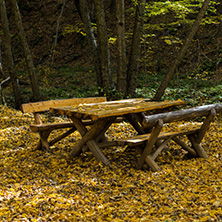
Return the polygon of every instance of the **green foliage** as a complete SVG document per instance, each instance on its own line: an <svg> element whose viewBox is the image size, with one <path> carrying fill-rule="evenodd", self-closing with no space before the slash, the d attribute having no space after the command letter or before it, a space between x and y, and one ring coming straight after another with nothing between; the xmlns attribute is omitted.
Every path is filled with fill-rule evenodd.
<svg viewBox="0 0 222 222"><path fill-rule="evenodd" d="M48 99L69 98L76 97L86 97L95 95L97 92L97 88L95 84L95 74L92 70L91 67L85 68L74 68L72 69L68 67L64 67L57 70L51 70L51 72L46 76L42 79L41 86L41 91L45 98Z"/></svg>
<svg viewBox="0 0 222 222"><path fill-rule="evenodd" d="M176 18L181 19L186 19L189 15L194 13L198 13L200 8L201 8L203 0L196 1L196 0L176 1L172 1L166 0L168 1L154 1L150 3L150 1L146 6L146 16L148 17L164 15L169 14L167 13L174 14L175 19ZM216 9L217 5L221 4L220 3L219 1L211 1L207 12L212 14L215 15L217 10Z"/></svg>
<svg viewBox="0 0 222 222"><path fill-rule="evenodd" d="M145 23L144 29L148 32L165 31L168 33L172 32L176 32L183 26L187 24L193 24L194 20L202 5L203 0L195 1L197 0L176 1L172 1L166 0L168 1L155 1L147 3L145 12L145 16L149 22ZM211 1L208 9L207 14L202 21L201 25L219 24L219 20L216 7L217 7L220 1ZM176 36L172 37L180 42L181 40ZM167 39L166 44L172 44L173 42L169 42Z"/></svg>
<svg viewBox="0 0 222 222"><path fill-rule="evenodd" d="M192 12L192 9L188 7L185 1L155 1L146 5L146 16L150 17L155 16L164 15L168 13L175 13L175 15L178 19L179 18L185 19L186 15Z"/></svg>
<svg viewBox="0 0 222 222"><path fill-rule="evenodd" d="M187 105L192 106L197 106L203 104L208 104L222 102L222 95L217 92L222 92L222 82L217 82L210 80L207 72L201 74L197 74L194 76L181 76L179 79L175 78L174 79L166 90L164 95L162 99L165 100L174 100L181 99L186 101ZM149 77L142 79L140 76L140 81L142 81L141 85L147 85L140 88L137 88L136 91L138 97L148 98L152 99L155 94L163 76L157 76L157 74L154 74Z"/></svg>
<svg viewBox="0 0 222 222"><path fill-rule="evenodd" d="M163 36L162 39L164 39L165 43L167 43L168 45L177 44L175 43L179 44L183 44L182 39L181 41L178 37L174 36Z"/></svg>
<svg viewBox="0 0 222 222"><path fill-rule="evenodd" d="M83 25L80 23L78 23L74 25L67 24L64 28L63 32L62 33L64 36L68 34L74 33L78 33L82 35L82 36L86 36L86 34L84 30Z"/></svg>

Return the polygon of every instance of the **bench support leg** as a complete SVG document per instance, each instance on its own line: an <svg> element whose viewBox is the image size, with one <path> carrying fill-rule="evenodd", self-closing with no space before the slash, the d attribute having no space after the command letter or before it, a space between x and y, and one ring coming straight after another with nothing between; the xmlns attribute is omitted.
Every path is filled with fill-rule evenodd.
<svg viewBox="0 0 222 222"><path fill-rule="evenodd" d="M171 139L170 137L168 140L167 138L164 142L163 140L162 143L161 142L154 153L153 152L152 159L155 160L160 153L161 153L164 148L166 148L167 144Z"/></svg>
<svg viewBox="0 0 222 222"><path fill-rule="evenodd" d="M199 156L203 158L208 158L207 154L202 147L201 144L200 144L203 138L211 123L216 115L216 113L215 109L211 109L209 113L205 119L197 135L196 136L192 135L189 135L188 137L190 141L191 142L193 147Z"/></svg>
<svg viewBox="0 0 222 222"><path fill-rule="evenodd" d="M187 152L188 150L188 153L195 157L197 157L198 156L196 151L194 149L187 145L187 144L177 137L175 137L171 139L175 141L173 142L175 142L182 147L182 149L186 150Z"/></svg>
<svg viewBox="0 0 222 222"><path fill-rule="evenodd" d="M159 119L156 125L153 129L149 138L147 142L147 144L140 157L137 164L137 169L141 169L143 166L145 162L147 156L149 156L156 141L161 130L163 126L163 122L160 118L160 121ZM151 157L148 157L146 162L150 162L149 161ZM153 165L153 161L154 161L153 159L150 163L150 165Z"/></svg>
<svg viewBox="0 0 222 222"><path fill-rule="evenodd" d="M66 137L72 133L76 131L76 128L72 128L70 129L64 133L59 136L55 138L49 142L49 146L50 146L56 143Z"/></svg>
<svg viewBox="0 0 222 222"><path fill-rule="evenodd" d="M188 135L188 137L190 141L191 142L193 147L197 153L198 155L198 156L203 158L208 159L207 153L205 152L200 143L199 145L195 140L195 137L192 135Z"/></svg>
<svg viewBox="0 0 222 222"><path fill-rule="evenodd" d="M51 130L47 131L44 131L39 133L40 137L40 140L37 146L37 149L41 150L45 148L47 150L49 150L49 147L48 138L51 132Z"/></svg>
<svg viewBox="0 0 222 222"><path fill-rule="evenodd" d="M76 130L76 128L72 128L70 129L64 133L50 141L48 141L48 140L50 133L54 130L51 130L43 131L39 133L40 137L37 147L37 150L41 150L45 148L45 149L49 150L49 147L59 141L66 137L72 133Z"/></svg>
<svg viewBox="0 0 222 222"><path fill-rule="evenodd" d="M155 172L155 171L159 171L160 169L158 165L157 164L150 155L147 155L145 161L147 165L151 168L151 170Z"/></svg>
<svg viewBox="0 0 222 222"><path fill-rule="evenodd" d="M196 143L200 144L207 130L208 130L211 123L216 115L216 113L215 109L211 109L208 115L205 119L197 136L195 139Z"/></svg>
<svg viewBox="0 0 222 222"><path fill-rule="evenodd" d="M42 143L40 138L37 145L37 149L36 147L37 150L42 150L43 148L42 147Z"/></svg>

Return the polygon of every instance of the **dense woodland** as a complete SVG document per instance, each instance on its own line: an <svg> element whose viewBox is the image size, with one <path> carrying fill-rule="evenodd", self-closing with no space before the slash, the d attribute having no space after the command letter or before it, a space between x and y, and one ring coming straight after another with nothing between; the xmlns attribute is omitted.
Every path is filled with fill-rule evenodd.
<svg viewBox="0 0 222 222"><path fill-rule="evenodd" d="M18 8L15 0L1 1L2 8L1 25L1 97L2 103L6 102L18 107L22 101L44 100L62 94L62 97L79 97L93 95L105 95L110 99L140 96L147 96L157 100L162 98L172 79L177 79L176 85L183 88L182 81L190 85L189 81L196 80L213 79L220 83L221 75L221 7L220 1L204 1L200 0L172 1L116 1L112 0L100 1L78 1L67 0L63 1L38 1L32 0L18 1ZM4 29L4 21L8 22L8 29ZM8 77L13 71L14 77L9 80ZM8 55L6 43L10 45L9 53ZM65 93L58 90L68 88ZM69 92L72 88L73 95Z"/></svg>

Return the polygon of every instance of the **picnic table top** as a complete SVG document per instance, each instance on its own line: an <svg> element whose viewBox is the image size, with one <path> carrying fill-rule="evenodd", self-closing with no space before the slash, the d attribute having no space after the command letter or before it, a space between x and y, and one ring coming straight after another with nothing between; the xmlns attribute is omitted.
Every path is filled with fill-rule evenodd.
<svg viewBox="0 0 222 222"><path fill-rule="evenodd" d="M73 105L73 106L50 108L50 111L54 113L58 113L62 115L66 115L70 117L74 116L78 118L91 118L92 120L96 120L102 118L117 116L120 116L133 113L139 113L156 109L161 109L172 106L180 105L184 104L184 101L180 100L168 101L170 100L160 101L162 102L150 101L149 99L145 99L139 98L141 99L128 99L112 101L96 103L86 104Z"/></svg>

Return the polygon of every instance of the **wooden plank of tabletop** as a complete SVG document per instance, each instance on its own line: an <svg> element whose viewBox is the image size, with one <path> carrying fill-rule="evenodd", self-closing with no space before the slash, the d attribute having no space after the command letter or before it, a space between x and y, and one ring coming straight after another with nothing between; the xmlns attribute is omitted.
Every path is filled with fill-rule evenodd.
<svg viewBox="0 0 222 222"><path fill-rule="evenodd" d="M133 103L120 104L113 107L112 105L110 106L106 103L98 103L94 106L88 106L88 104L85 106L72 107L54 108L50 110L53 112L57 112L63 115L71 116L75 116L79 118L85 117L89 117L95 120L102 118L114 116L120 116L125 115L131 113L136 113L143 112L156 109L161 109L172 106L180 105L184 104L184 101L178 100L177 101L173 101L151 102L152 101L147 102Z"/></svg>
<svg viewBox="0 0 222 222"><path fill-rule="evenodd" d="M41 101L37 102L29 103L22 104L21 108L23 112L40 112L49 110L50 107L60 107L65 106L63 107L76 105L87 103L92 103L93 101L93 104L106 101L106 97L89 97L87 98L78 98L62 99L45 101Z"/></svg>
<svg viewBox="0 0 222 222"><path fill-rule="evenodd" d="M145 99L138 98L134 99L129 99L110 101L99 101L99 100L94 103L87 103L87 101L83 101L81 104L73 103L68 104L64 105L60 105L55 106L54 103L51 103L50 111L53 113L57 113L62 115L66 115L70 114L69 110L79 109L77 110L80 111L93 109L96 113L97 108L98 110L100 109L101 111L101 107L104 109L110 109L117 106L120 107L125 106L131 104L140 103L146 101L148 101L148 99ZM97 97L100 98L104 98L102 97ZM59 109L54 109L57 108Z"/></svg>

